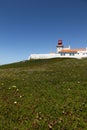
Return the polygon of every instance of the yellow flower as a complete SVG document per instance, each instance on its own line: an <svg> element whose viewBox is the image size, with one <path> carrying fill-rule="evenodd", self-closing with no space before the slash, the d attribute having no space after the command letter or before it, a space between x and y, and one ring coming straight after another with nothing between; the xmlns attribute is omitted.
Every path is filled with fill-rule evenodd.
<svg viewBox="0 0 87 130"><path fill-rule="evenodd" d="M81 81L78 81L78 85L80 82Z"/></svg>
<svg viewBox="0 0 87 130"><path fill-rule="evenodd" d="M14 104L17 104L17 101L14 101Z"/></svg>
<svg viewBox="0 0 87 130"><path fill-rule="evenodd" d="M12 88L16 88L16 86L12 86Z"/></svg>
<svg viewBox="0 0 87 130"><path fill-rule="evenodd" d="M19 91L19 89L15 90L18 91Z"/></svg>
<svg viewBox="0 0 87 130"><path fill-rule="evenodd" d="M21 94L20 97L21 98L22 98Z"/></svg>

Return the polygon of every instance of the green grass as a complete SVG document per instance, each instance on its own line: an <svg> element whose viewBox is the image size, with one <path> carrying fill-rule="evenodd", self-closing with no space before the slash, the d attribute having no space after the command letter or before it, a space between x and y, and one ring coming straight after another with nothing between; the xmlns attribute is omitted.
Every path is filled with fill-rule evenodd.
<svg viewBox="0 0 87 130"><path fill-rule="evenodd" d="M83 59L79 60L75 59L51 59L47 60L33 60L6 65L0 66L0 130L87 130L87 59Z"/></svg>

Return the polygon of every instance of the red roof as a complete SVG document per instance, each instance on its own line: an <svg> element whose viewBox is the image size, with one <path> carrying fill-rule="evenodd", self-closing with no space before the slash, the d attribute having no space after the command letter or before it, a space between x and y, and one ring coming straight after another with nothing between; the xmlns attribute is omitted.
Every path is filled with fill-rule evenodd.
<svg viewBox="0 0 87 130"><path fill-rule="evenodd" d="M68 50L64 49L66 50L62 50L59 52L63 52L68 53L66 52L71 53L72 52L73 53L78 51L74 50L69 49L71 50L67 49Z"/></svg>
<svg viewBox="0 0 87 130"><path fill-rule="evenodd" d="M86 51L86 49L85 48L82 48L78 49L64 49L59 52L63 52L68 53L66 52L70 53L74 53L80 51Z"/></svg>

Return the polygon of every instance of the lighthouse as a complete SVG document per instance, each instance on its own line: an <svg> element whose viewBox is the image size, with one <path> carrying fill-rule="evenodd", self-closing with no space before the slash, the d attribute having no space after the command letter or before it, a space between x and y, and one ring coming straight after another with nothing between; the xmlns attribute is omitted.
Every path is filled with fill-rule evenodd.
<svg viewBox="0 0 87 130"><path fill-rule="evenodd" d="M63 45L62 40L58 40L58 45L56 46L57 48L57 53L58 53L63 50Z"/></svg>
<svg viewBox="0 0 87 130"><path fill-rule="evenodd" d="M56 53L44 54L31 54L28 59L44 59L59 58L75 58L79 59L83 58L87 58L87 48L80 48L78 49L74 48L76 49L71 49L69 45L69 47L64 47L62 41L63 40L58 40L58 43L56 47L57 51L56 49Z"/></svg>

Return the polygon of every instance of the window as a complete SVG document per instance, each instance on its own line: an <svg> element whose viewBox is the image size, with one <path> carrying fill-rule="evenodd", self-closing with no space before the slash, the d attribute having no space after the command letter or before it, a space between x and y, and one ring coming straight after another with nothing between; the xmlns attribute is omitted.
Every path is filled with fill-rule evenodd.
<svg viewBox="0 0 87 130"><path fill-rule="evenodd" d="M74 53L70 53L70 56L74 56Z"/></svg>
<svg viewBox="0 0 87 130"><path fill-rule="evenodd" d="M65 56L65 53L61 53L61 56Z"/></svg>

